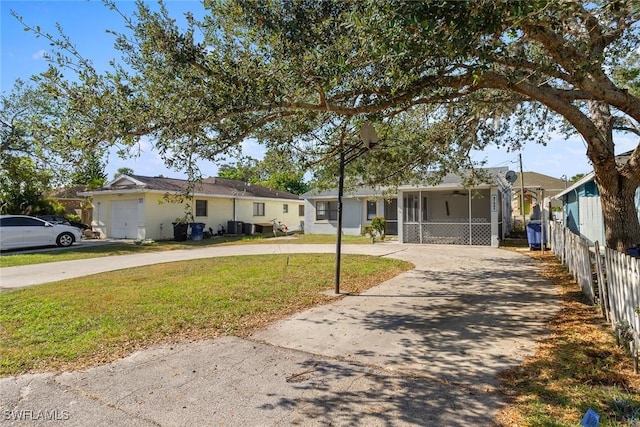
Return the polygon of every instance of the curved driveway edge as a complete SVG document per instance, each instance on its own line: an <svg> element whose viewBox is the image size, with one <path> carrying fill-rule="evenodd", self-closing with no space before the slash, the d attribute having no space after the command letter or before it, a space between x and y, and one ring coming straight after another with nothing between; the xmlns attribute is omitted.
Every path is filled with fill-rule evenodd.
<svg viewBox="0 0 640 427"><path fill-rule="evenodd" d="M213 246L204 248L175 250L103 257L87 259L0 268L0 290L24 287L117 270L161 263L215 257L246 255L308 253L335 253L335 244L292 244L282 243L276 244ZM388 243L374 245L342 245L342 253L360 254L382 256L407 249L404 245Z"/></svg>
<svg viewBox="0 0 640 427"><path fill-rule="evenodd" d="M547 323L560 306L554 287L537 275L528 256L492 248L449 246L384 244L379 245L345 245L342 252L382 255L414 262L416 267L360 295L346 295L330 304L310 309L268 326L247 339L224 337L207 341L153 347L107 365L68 373L27 375L0 379L0 408L11 415L40 410L66 411L67 420L46 425L117 425L140 426L223 425L280 426L289 425L410 426L493 426L496 411L505 403L498 389L497 373L523 362L547 331ZM333 252L333 245L283 245L235 246L244 253ZM8 420L11 426L39 425L44 423ZM212 257L211 252L191 254ZM229 246L223 255L231 255Z"/></svg>

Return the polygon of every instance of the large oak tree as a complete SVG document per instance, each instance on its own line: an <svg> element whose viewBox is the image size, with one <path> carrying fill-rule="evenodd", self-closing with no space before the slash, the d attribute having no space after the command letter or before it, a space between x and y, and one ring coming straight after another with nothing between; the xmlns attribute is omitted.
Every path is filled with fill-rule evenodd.
<svg viewBox="0 0 640 427"><path fill-rule="evenodd" d="M453 170L469 166L468 151L497 143L514 149L524 142L543 142L548 132L561 130L583 136L600 190L608 246L622 250L640 241L640 227L633 199L640 182L640 148L635 148L626 164L615 163L616 130L639 136L640 98L637 93L640 4L632 1L480 0L458 1L434 0L412 1L229 0L203 2L209 13L200 22L188 14L188 26L181 30L164 7L153 10L141 2L137 17L125 17L131 32L120 35L116 44L124 56L109 73L99 74L65 42L45 80L50 92L69 98L74 114L85 111L81 124L94 130L86 133L93 143L132 143L142 135L150 135L172 165L193 168L193 156L212 158L229 151L249 136L280 147L290 145L315 163L357 143L356 132L361 122L372 121L380 132L384 149L357 160L368 180L400 178L435 167ZM62 79L60 69L74 67L80 71L75 81Z"/></svg>

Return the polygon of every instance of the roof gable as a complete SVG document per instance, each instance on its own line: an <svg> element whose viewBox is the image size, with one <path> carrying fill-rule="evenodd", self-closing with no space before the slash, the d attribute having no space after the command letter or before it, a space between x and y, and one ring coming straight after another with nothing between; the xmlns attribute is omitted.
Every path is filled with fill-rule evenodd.
<svg viewBox="0 0 640 427"><path fill-rule="evenodd" d="M124 188L145 187L144 183L138 180L132 175L131 176L127 175L120 175L113 180L107 184L103 188L115 189L120 188Z"/></svg>

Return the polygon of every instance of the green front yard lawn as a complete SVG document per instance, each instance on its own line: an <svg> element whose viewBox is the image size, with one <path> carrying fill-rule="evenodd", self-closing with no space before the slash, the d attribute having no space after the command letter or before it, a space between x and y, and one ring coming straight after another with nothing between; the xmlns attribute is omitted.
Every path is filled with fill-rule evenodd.
<svg viewBox="0 0 640 427"><path fill-rule="evenodd" d="M203 259L154 265L106 273L60 282L0 293L0 376L35 371L62 370L108 362L155 343L211 338L224 334L243 336L273 320L318 304L326 303L336 297L322 293L333 289L335 254L297 254L293 255L265 255ZM358 293L413 267L410 263L381 257L342 255L341 291Z"/></svg>

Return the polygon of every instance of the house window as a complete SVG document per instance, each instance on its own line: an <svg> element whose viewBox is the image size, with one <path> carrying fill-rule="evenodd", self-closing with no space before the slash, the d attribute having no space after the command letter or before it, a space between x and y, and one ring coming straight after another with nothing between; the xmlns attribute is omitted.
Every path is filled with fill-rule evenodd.
<svg viewBox="0 0 640 427"><path fill-rule="evenodd" d="M377 216L377 205L376 201L367 201L367 220L370 221L375 217Z"/></svg>
<svg viewBox="0 0 640 427"><path fill-rule="evenodd" d="M316 220L337 220L338 214L338 201L317 201L316 204Z"/></svg>
<svg viewBox="0 0 640 427"><path fill-rule="evenodd" d="M288 204L283 204L283 214L287 214L288 212Z"/></svg>
<svg viewBox="0 0 640 427"><path fill-rule="evenodd" d="M253 216L265 216L265 203L258 202L254 202L253 205Z"/></svg>
<svg viewBox="0 0 640 427"><path fill-rule="evenodd" d="M195 216L204 217L208 216L207 215L207 208L208 204L207 200L196 200L195 211Z"/></svg>
<svg viewBox="0 0 640 427"><path fill-rule="evenodd" d="M299 205L299 215L300 217L304 217L305 213L304 205Z"/></svg>

